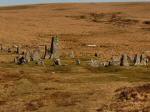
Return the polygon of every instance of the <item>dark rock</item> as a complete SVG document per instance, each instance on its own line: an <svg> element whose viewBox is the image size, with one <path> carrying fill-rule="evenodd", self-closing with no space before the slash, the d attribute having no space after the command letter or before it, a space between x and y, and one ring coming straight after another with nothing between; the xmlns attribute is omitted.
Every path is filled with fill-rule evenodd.
<svg viewBox="0 0 150 112"><path fill-rule="evenodd" d="M17 56L14 60L15 63L20 65L21 64L26 64L27 63L25 57L21 55L19 56Z"/></svg>
<svg viewBox="0 0 150 112"><path fill-rule="evenodd" d="M81 62L78 58L76 61L76 65L80 65L81 63Z"/></svg>

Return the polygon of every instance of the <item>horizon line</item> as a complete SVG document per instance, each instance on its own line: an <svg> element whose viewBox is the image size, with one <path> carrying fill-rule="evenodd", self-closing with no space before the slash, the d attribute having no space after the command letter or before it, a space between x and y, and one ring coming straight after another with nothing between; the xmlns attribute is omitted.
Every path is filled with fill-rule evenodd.
<svg viewBox="0 0 150 112"><path fill-rule="evenodd" d="M95 3L150 3L150 1L110 1L112 2L106 1L100 1L102 2L98 1L100 2L96 1L94 2L90 2L86 1L88 2L83 1L81 2L46 2L32 3L22 3L14 4L10 4L4 5L6 4L0 5L0 7L12 7L10 6L14 7L12 6L18 6L31 5L40 5L53 4L69 4L71 3L80 4L78 3L83 4L86 3L84 4Z"/></svg>

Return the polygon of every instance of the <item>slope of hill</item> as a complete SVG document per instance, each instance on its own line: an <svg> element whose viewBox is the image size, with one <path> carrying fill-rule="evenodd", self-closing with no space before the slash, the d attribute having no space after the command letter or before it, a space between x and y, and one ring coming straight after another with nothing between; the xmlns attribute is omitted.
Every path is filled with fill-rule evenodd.
<svg viewBox="0 0 150 112"><path fill-rule="evenodd" d="M54 4L32 5L26 6L4 7L0 7L0 42L7 44L26 44L28 45L33 44L37 45L38 44L49 44L50 39L52 35L59 35L61 42L61 48L66 51L72 50L78 54L86 55L97 52L103 54L107 55L118 54L125 52L130 54L138 52L148 51L150 48L150 17L149 13L150 7L150 3L91 3L87 4L69 3L64 4ZM98 46L93 48L86 46L89 44L94 44Z"/></svg>

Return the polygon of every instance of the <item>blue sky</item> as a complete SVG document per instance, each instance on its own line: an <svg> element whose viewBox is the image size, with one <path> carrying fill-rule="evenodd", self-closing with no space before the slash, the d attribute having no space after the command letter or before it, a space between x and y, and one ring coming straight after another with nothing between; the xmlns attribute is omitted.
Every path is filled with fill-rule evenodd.
<svg viewBox="0 0 150 112"><path fill-rule="evenodd" d="M58 2L115 2L130 1L150 1L150 0L0 0L0 5L12 5L21 4L25 4L36 3L34 4L39 3L50 3L53 2L51 3Z"/></svg>

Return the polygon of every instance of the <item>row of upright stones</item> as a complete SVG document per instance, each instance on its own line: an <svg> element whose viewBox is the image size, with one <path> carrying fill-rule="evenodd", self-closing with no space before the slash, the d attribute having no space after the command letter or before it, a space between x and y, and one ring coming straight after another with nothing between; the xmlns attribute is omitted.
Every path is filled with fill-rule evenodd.
<svg viewBox="0 0 150 112"><path fill-rule="evenodd" d="M100 62L102 61L92 60L90 61L90 65L94 67L98 67L102 66L106 67L111 66L144 66L148 65L149 61L149 58L143 53L144 54L139 55L141 54L136 54L135 56L131 57L126 54L123 54L119 57L112 57L110 61Z"/></svg>
<svg viewBox="0 0 150 112"><path fill-rule="evenodd" d="M40 49L39 48L35 48L32 52L32 50L28 50L24 53L20 55L20 53L17 57L16 56L14 60L16 64L24 64L28 63L32 61L34 61L38 64L44 64L44 60L47 59L52 59L54 63L54 64L58 65L62 65L61 64L59 57L60 57L59 50L59 40L57 36L53 36L55 37L52 37L51 45L49 49L46 44L44 47L45 47L44 52L45 53L41 55L40 53Z"/></svg>
<svg viewBox="0 0 150 112"><path fill-rule="evenodd" d="M45 47L44 53L41 57L40 53L40 49L38 48L34 49L33 51L29 50L23 54L21 55L19 54L15 59L15 63L20 64L25 64L31 62L29 61L34 61L38 64L43 65L45 59L52 59L55 65L61 65L60 56L59 43L59 39L57 36L53 37L52 38L51 45L49 49L46 44ZM147 65L149 62L149 60L147 56L143 53L142 55L138 54L132 57L131 57L126 54L122 54L121 56L117 57L112 57L111 60L103 62L98 60L94 60L92 58L89 64L93 67L97 67L104 66L104 67L111 66L127 66L136 65L134 66L141 65ZM77 59L76 62L77 65L81 65L79 64L81 63L79 59ZM74 54L75 53L71 52L70 57L74 58ZM16 49L17 53L19 53L19 48Z"/></svg>

